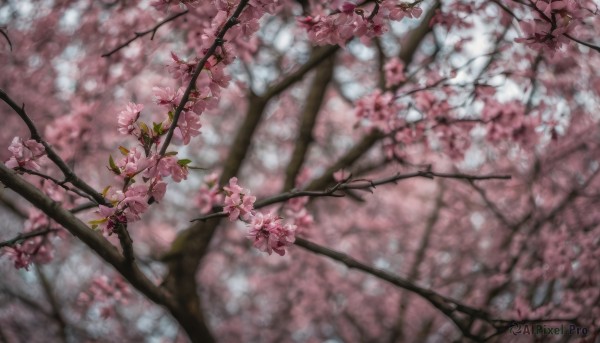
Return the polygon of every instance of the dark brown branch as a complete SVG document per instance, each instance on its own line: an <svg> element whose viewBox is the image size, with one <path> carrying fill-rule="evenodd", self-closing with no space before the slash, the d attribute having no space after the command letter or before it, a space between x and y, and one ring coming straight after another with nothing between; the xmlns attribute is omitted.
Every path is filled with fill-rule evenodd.
<svg viewBox="0 0 600 343"><path fill-rule="evenodd" d="M334 46L329 46L316 48L309 60L294 72L286 76L280 81L268 88L266 92L261 96L266 99L270 99L279 94L294 84L302 79L305 75L307 73L327 58L333 55L340 47L336 45Z"/></svg>
<svg viewBox="0 0 600 343"><path fill-rule="evenodd" d="M28 239L40 236L43 236L52 232L56 232L58 230L48 228L40 229L25 233L21 233L11 239L4 241L0 242L0 248L7 247L11 247L20 243Z"/></svg>
<svg viewBox="0 0 600 343"><path fill-rule="evenodd" d="M212 341L212 338L201 317L192 316L175 302L164 290L153 284L136 265L130 263L99 233L94 231L59 204L44 194L40 190L23 179L12 170L7 168L4 164L0 164L0 182L20 195L70 232L98 254L104 260L113 266L130 284L155 303L167 307L171 313L181 324L195 342L206 341Z"/></svg>
<svg viewBox="0 0 600 343"><path fill-rule="evenodd" d="M66 190L67 191L72 192L78 195L91 201L95 200L90 196L76 188L72 188L66 185L65 182L60 181L50 176L33 170L30 170L20 167L16 169L17 171L36 176L52 182L58 186Z"/></svg>
<svg viewBox="0 0 600 343"><path fill-rule="evenodd" d="M18 207L15 203L6 199L2 193L0 193L0 203L5 207L11 211L12 213L21 218L27 218L28 216L27 212Z"/></svg>
<svg viewBox="0 0 600 343"><path fill-rule="evenodd" d="M12 53L13 49L13 46L11 41L6 31L6 27L0 27L0 34L5 38L9 45L10 50Z"/></svg>
<svg viewBox="0 0 600 343"><path fill-rule="evenodd" d="M201 316L200 301L198 295L195 275L201 259L207 250L210 242L219 223L218 217L204 222L196 222L178 235L172 244L169 252L165 254L164 260L168 262L169 273L165 279L165 286L169 289L177 290L177 301L187 308L190 312ZM245 119L236 136L224 165L220 180L221 185L225 184L229 179L237 174L248 152L253 134L259 123L267 104L271 99L302 79L304 75L336 51L338 46L315 48L309 61L274 85L269 87L261 97L250 92L249 97L249 105ZM357 150L352 151L342 158L342 163L353 163L383 136L378 132L374 137L368 137L361 143L368 146L359 146ZM411 43L405 52L407 56L413 54L426 33L411 35L410 39ZM342 167L338 167L326 176L324 180L324 186L315 188L310 190L324 189L330 182L331 175ZM428 28L428 22L419 26Z"/></svg>
<svg viewBox="0 0 600 343"><path fill-rule="evenodd" d="M439 219L441 210L443 205L444 183L439 181L439 189L432 212L427 220L424 231L422 236L409 272L407 280L411 282L417 281L419 274L419 268L425 257L426 250L428 249L433 229ZM390 337L390 343L394 343L402 339L403 333L403 327L405 324L406 316L406 310L409 305L410 297L402 294L395 326L392 330Z"/></svg>
<svg viewBox="0 0 600 343"><path fill-rule="evenodd" d="M314 127L328 87L333 75L334 67L334 58L330 57L318 67L308 95L306 101L301 117L301 122L299 131L294 148L291 159L286 169L286 173L283 190L287 191L295 187L295 181L304 161L310 145L313 139L312 132Z"/></svg>
<svg viewBox="0 0 600 343"><path fill-rule="evenodd" d="M365 136L352 148L344 155L327 169L321 177L312 181L307 188L307 190L317 190L325 188L333 181L332 175L339 170L350 166L354 163L373 147L379 140L386 136L379 131L374 131ZM407 67L412 61L413 57L424 38L431 32L430 21L440 4L437 0L435 5L431 8L418 26L407 34L408 38L400 52L399 57Z"/></svg>
<svg viewBox="0 0 600 343"><path fill-rule="evenodd" d="M403 174L397 173L396 175L372 181L370 180L349 180L338 183L332 187L324 191L311 191L309 186L305 191L294 190L255 202L254 208L257 209L277 203L286 201L293 198L306 196L311 197L343 197L344 193L338 193L350 190L371 190L377 186L392 183L396 183L401 180L419 177L434 179L435 177L465 180L472 182L478 180L504 180L511 179L511 175L473 175L457 173L441 173L430 171L419 171L411 173ZM227 213L222 211L193 219L192 221L205 221L209 219L226 217Z"/></svg>
<svg viewBox="0 0 600 343"><path fill-rule="evenodd" d="M377 84L379 89L385 90L386 86L385 69L384 71L386 57L381 43L381 39L378 37L374 37L374 44L377 51L377 66L376 66L378 74L378 82Z"/></svg>
<svg viewBox="0 0 600 343"><path fill-rule="evenodd" d="M238 24L238 18L241 13L248 2L248 0L241 0L235 11L218 33L213 43L207 51L202 59L197 64L191 79L173 116L173 120L160 151L161 156L165 154L174 133L174 131L178 125L178 120L183 110L189 99L191 92L196 86L196 82L207 61L215 52L218 47L224 44L224 37L227 31L233 26Z"/></svg>
<svg viewBox="0 0 600 343"><path fill-rule="evenodd" d="M487 312L467 306L455 300L446 297L428 289L423 288L399 276L381 269L376 268L363 263L346 254L320 245L302 238L297 237L294 244L314 253L326 256L334 260L341 262L349 268L359 270L388 282L396 286L407 290L417 294L430 303L455 323L465 336L472 338L476 338L471 334L461 318L456 315L459 313L471 317L477 318L489 323L496 324L496 323Z"/></svg>
<svg viewBox="0 0 600 343"><path fill-rule="evenodd" d="M58 301L55 296L49 281L47 277L40 267L37 265L35 269L45 295L52 310L52 318L56 321L59 328L60 335L63 342L68 342L67 327L67 323L64 317L61 312L61 307Z"/></svg>
<svg viewBox="0 0 600 343"><path fill-rule="evenodd" d="M92 202L88 202L74 207L69 210L70 212L75 214L76 213L80 212L97 207L97 204L96 204Z"/></svg>
<svg viewBox="0 0 600 343"><path fill-rule="evenodd" d="M35 125L25 111L24 106L20 107L9 97L7 93L0 89L0 98L10 106L25 123L29 130L32 138L44 146L48 158L55 163L57 167L61 170L65 177L65 182L69 182L89 195L99 204L108 205L103 196L77 176L51 147L41 136Z"/></svg>
<svg viewBox="0 0 600 343"><path fill-rule="evenodd" d="M564 35L568 38L580 44L597 51L600 52L600 47L590 43L583 41L572 36L566 33Z"/></svg>
<svg viewBox="0 0 600 343"><path fill-rule="evenodd" d="M184 15L188 13L188 10L185 11L177 13L163 20L155 25L154 27L142 32L135 32L135 36L118 46L112 50L100 56L103 57L108 57L127 46L134 41L152 32L151 39L152 41L158 29L163 25L178 18L179 17Z"/></svg>
<svg viewBox="0 0 600 343"><path fill-rule="evenodd" d="M490 0L494 3L507 13L518 21L521 21L521 19L507 6L502 3L498 0Z"/></svg>
<svg viewBox="0 0 600 343"><path fill-rule="evenodd" d="M333 176L334 173L353 164L376 144L385 135L381 132L376 130L365 136L345 154L332 165L326 169L322 176L312 181L306 188L308 190L317 190L325 188L334 181Z"/></svg>
<svg viewBox="0 0 600 343"><path fill-rule="evenodd" d="M198 296L195 274L201 259L206 251L218 224L218 219L207 222L198 222L179 234L171 246L171 250L162 258L168 262L169 273L165 279L165 286L175 292L178 302L192 313L201 317L200 300ZM237 174L250 148L252 138L259 124L267 104L271 99L295 83L301 80L303 76L336 51L338 47L330 47L316 49L308 62L276 84L270 87L261 97L250 92L248 96L248 107L244 121L241 125L231 146L228 157L225 161L220 180L221 185L227 183L229 179Z"/></svg>
<svg viewBox="0 0 600 343"><path fill-rule="evenodd" d="M116 226L115 231L119 239L120 244L125 258L128 263L133 264L135 260L133 246L133 241L130 235L126 225L122 223L120 223Z"/></svg>

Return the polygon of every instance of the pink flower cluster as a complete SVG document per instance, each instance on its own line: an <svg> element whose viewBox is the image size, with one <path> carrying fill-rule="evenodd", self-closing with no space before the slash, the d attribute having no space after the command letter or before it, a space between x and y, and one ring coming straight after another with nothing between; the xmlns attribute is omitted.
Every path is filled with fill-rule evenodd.
<svg viewBox="0 0 600 343"><path fill-rule="evenodd" d="M106 319L112 316L115 312L115 307L121 304L126 305L132 293L128 285L122 277L118 275L110 279L107 276L103 275L93 279L92 282L87 291L79 294L77 300L78 305L87 311L91 307L96 304L100 307L100 314L102 318Z"/></svg>
<svg viewBox="0 0 600 343"><path fill-rule="evenodd" d="M157 11L164 11L166 12L180 8L185 8L189 6L194 7L199 3L199 0L154 0L150 5L154 7Z"/></svg>
<svg viewBox="0 0 600 343"><path fill-rule="evenodd" d="M295 240L295 234L296 226L290 224L282 225L282 218L276 216L271 213L265 215L261 213L257 213L252 219L248 236L249 239L253 240L253 246L262 252L266 252L270 255L274 252L281 256L285 255L285 248L292 245Z"/></svg>
<svg viewBox="0 0 600 343"><path fill-rule="evenodd" d="M37 163L45 154L45 149L43 145L32 139L25 141L18 137L14 137L11 144L8 149L13 154L4 164L9 168L22 168L32 170L39 170L41 166Z"/></svg>
<svg viewBox="0 0 600 343"><path fill-rule="evenodd" d="M42 212L38 210L32 210L29 215L28 219L25 223L23 232L26 233L48 229L52 231L39 236L32 237L25 240L12 246L3 248L3 250L0 254L7 254L13 261L15 268L23 268L27 269L32 263L45 264L51 262L53 258L53 251L50 242L51 237L62 231L61 227L52 221Z"/></svg>
<svg viewBox="0 0 600 343"><path fill-rule="evenodd" d="M210 212L215 205L222 202L222 196L219 192L218 178L218 174L213 173L205 177L204 182L199 191L196 201L201 213L206 213Z"/></svg>
<svg viewBox="0 0 600 343"><path fill-rule="evenodd" d="M137 135L133 132L137 130L134 126L135 122L137 121L144 106L140 104L129 103L123 111L118 114L118 129L121 134L132 134ZM136 133L139 134L139 132Z"/></svg>
<svg viewBox="0 0 600 343"><path fill-rule="evenodd" d="M265 214L254 210L255 197L250 195L249 191L240 187L237 183L237 177L230 178L228 186L222 187L225 193L224 212L228 214L230 221L236 220L240 218L248 223L249 227L247 237L253 241L253 246L263 252L267 252L270 255L274 252L281 256L285 255L285 248L293 244L295 240L295 233L298 227L307 228L311 226L313 222L312 216L303 208L308 199L292 199L285 211L294 219L294 224L282 224L282 218L276 216L271 213ZM203 203L206 209L211 209L206 206L211 203L214 198L214 194L210 200ZM216 176L214 180L216 185ZM203 198L206 198L206 193Z"/></svg>
<svg viewBox="0 0 600 343"><path fill-rule="evenodd" d="M71 107L70 113L56 118L46 126L44 136L49 144L59 153L63 159L68 160L72 159L78 151L85 148L90 142L89 136L92 134L92 114L96 112L94 103L89 104L85 104L75 100Z"/></svg>
<svg viewBox="0 0 600 343"><path fill-rule="evenodd" d="M312 214L310 214L306 208L309 198L307 197L297 197L289 200L286 204L285 209L285 213L287 218L292 220L293 224L296 228L295 233L303 232L302 233L308 232L310 228L312 228L314 221Z"/></svg>
<svg viewBox="0 0 600 343"><path fill-rule="evenodd" d="M112 234L117 224L137 221L143 213L147 211L149 203L162 200L166 191L167 185L162 179L170 176L175 182L179 182L187 178L188 172L187 165L173 156L167 156L160 158L156 155L150 158L143 157L135 148L127 152L126 156L114 165L117 169L110 169L121 176L131 180L140 173L144 180L149 180L144 184L130 184L128 180L125 189L115 191L111 188L106 192L105 196L113 206L99 206L98 212L100 219L92 221L92 225L100 225L107 235Z"/></svg>
<svg viewBox="0 0 600 343"><path fill-rule="evenodd" d="M405 3L398 4L394 1L384 1L373 6L362 7L350 2L345 2L338 8L328 14L322 13L312 16L303 17L298 20L298 24L307 31L309 39L318 45L333 44L344 46L351 37L370 37L380 36L388 30L385 20L390 20L399 21L405 17L412 18L417 18L422 14L422 10L418 6Z"/></svg>
<svg viewBox="0 0 600 343"><path fill-rule="evenodd" d="M356 115L359 119L365 121L366 127L374 127L384 132L388 133L398 127L403 120L399 118L399 113L402 108L402 106L395 101L394 96L391 92L382 93L381 90L377 89L372 93L360 99L356 105Z"/></svg>
<svg viewBox="0 0 600 343"><path fill-rule="evenodd" d="M406 81L406 77L404 73L404 63L397 57L392 57L384 66L386 84L386 88L390 88L390 87L398 85L403 82Z"/></svg>
<svg viewBox="0 0 600 343"><path fill-rule="evenodd" d="M147 211L148 207L148 200L152 195L149 191L148 186L141 184L128 187L126 191L119 190L115 191L111 188L106 192L105 197L110 201L113 206L111 207L100 205L97 212L101 218L90 223L94 226L100 225L104 234L108 236L114 233L119 224L125 225L130 222L138 221L143 213Z"/></svg>
<svg viewBox="0 0 600 343"><path fill-rule="evenodd" d="M251 195L249 190L241 188L237 183L237 177L232 177L229 182L229 186L223 187L225 193L224 210L228 215L230 221L235 221L240 217L244 220L249 220L254 214L254 207L253 207L256 197Z"/></svg>
<svg viewBox="0 0 600 343"><path fill-rule="evenodd" d="M232 63L238 53L235 48L244 45L243 37L249 37L259 29L258 20L267 12L273 13L280 4L276 1L261 1L255 0L249 2L226 33L223 42L219 43L212 55L202 59L198 57L191 62L187 62L174 53L170 54L173 61L168 67L173 76L185 84L190 82L193 74L201 60L205 60L195 86L175 123L174 114L182 100L185 88L153 87L156 103L167 108L167 115L164 121L150 125L139 119L144 105L130 103L118 115L118 128L121 133L135 137L143 149L120 147L123 158L115 162L111 157L109 161L109 169L123 180L124 186L117 191L109 187L105 195L113 206L100 206L97 212L101 218L90 222L93 227L101 226L105 234L110 235L121 224L126 224L140 219L141 214L148 210L148 205L163 198L166 190L166 184L163 179L170 176L176 183L187 179L189 160L175 158L176 152L168 152L163 155L157 153L161 138L175 125L174 136L187 145L192 138L200 134L200 114L207 110L216 108L221 95L221 89L229 85L230 77L224 72L224 67ZM217 41L217 37L235 11L236 6L230 1L214 0L207 10L215 13L209 25L201 29L198 51L202 55L206 54ZM234 179L226 188L225 209L229 211L231 221L241 217L247 220L253 213L253 203L255 198L242 190ZM197 1L179 1L162 0L151 3L155 8L169 11L174 4L203 6ZM219 198L215 189L206 193L204 208ZM140 175L144 183L136 179Z"/></svg>
<svg viewBox="0 0 600 343"><path fill-rule="evenodd" d="M501 103L489 100L486 105L483 112L483 118L487 125L487 139L492 142L504 140L512 140L523 145L529 145L533 144L537 141L538 137L536 129L540 124L538 117L532 114L527 115L524 111L523 104L517 102Z"/></svg>
<svg viewBox="0 0 600 343"><path fill-rule="evenodd" d="M551 55L562 47L562 45L570 41L565 35L571 33L575 27L582 23L583 18L593 15L591 11L587 10L581 6L580 1L574 0L539 0L534 2L535 8L532 9L533 19L520 21L520 26L523 33L523 37L517 38L514 41L526 44L534 49L541 50L547 52Z"/></svg>

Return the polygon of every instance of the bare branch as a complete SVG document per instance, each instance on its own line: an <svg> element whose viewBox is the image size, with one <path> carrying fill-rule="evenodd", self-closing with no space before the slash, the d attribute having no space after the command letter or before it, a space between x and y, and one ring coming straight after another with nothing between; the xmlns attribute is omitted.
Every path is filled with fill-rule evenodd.
<svg viewBox="0 0 600 343"><path fill-rule="evenodd" d="M442 173L429 171L421 171L405 174L396 173L396 175L372 181L364 179L358 180L345 180L324 191L314 191L306 190L302 191L294 190L287 192L265 199L256 202L253 208L257 209L277 203L286 201L293 198L306 196L311 197L342 197L345 195L337 192L357 189L370 190L377 186L392 183L405 179L420 177L431 179L436 177L471 181L482 180L504 180L511 179L511 175L473 175L458 173ZM226 217L227 213L222 211L196 218L190 221L205 221L209 219Z"/></svg>
<svg viewBox="0 0 600 343"><path fill-rule="evenodd" d="M152 33L150 40L153 40L154 36L159 28L163 25L178 18L179 17L184 15L188 13L188 10L177 13L163 20L157 24L153 27L145 31L139 32L135 32L135 36L118 46L112 50L100 56L103 57L108 57L127 46L134 41L150 33Z"/></svg>
<svg viewBox="0 0 600 343"><path fill-rule="evenodd" d="M0 33L7 41L9 45L10 51L14 50L13 49L13 46L11 41L7 33L6 28L7 27L0 27Z"/></svg>
<svg viewBox="0 0 600 343"><path fill-rule="evenodd" d="M11 239L4 241L0 242L0 248L7 247L11 247L15 245L19 244L28 239L40 236L43 236L52 232L59 231L56 229L44 228L25 233L21 233Z"/></svg>
<svg viewBox="0 0 600 343"><path fill-rule="evenodd" d="M600 52L600 47L596 45L583 41L572 36L566 33L564 35L568 38L580 44L597 51Z"/></svg>

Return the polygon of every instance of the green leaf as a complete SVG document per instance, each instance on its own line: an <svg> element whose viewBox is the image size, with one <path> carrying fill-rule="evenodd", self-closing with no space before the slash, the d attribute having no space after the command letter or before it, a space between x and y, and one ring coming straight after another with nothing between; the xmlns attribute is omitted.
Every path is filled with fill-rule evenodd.
<svg viewBox="0 0 600 343"><path fill-rule="evenodd" d="M109 155L109 164L111 171L113 171L115 174L120 175L121 173L120 169L116 166L114 159L113 160L112 155ZM108 190L108 189L109 188L105 189Z"/></svg>
<svg viewBox="0 0 600 343"><path fill-rule="evenodd" d="M129 150L126 148L122 146L118 146L120 147L118 148L123 155L125 155L129 154Z"/></svg>
<svg viewBox="0 0 600 343"><path fill-rule="evenodd" d="M164 156L174 156L178 154L178 152L174 151L170 151L172 152L166 152Z"/></svg>
<svg viewBox="0 0 600 343"><path fill-rule="evenodd" d="M103 219L93 220L89 221L88 224L91 225L92 229L95 230L97 229L99 225L104 223L108 221L108 218L101 218Z"/></svg>
<svg viewBox="0 0 600 343"><path fill-rule="evenodd" d="M103 197L107 197L106 196L108 192L111 187L112 186L108 186L104 188L102 192Z"/></svg>
<svg viewBox="0 0 600 343"><path fill-rule="evenodd" d="M158 135L162 135L164 132L162 124L162 122L160 123L154 123L153 121L153 131Z"/></svg>
<svg viewBox="0 0 600 343"><path fill-rule="evenodd" d="M143 133L149 134L150 131L147 125L143 122L139 122L139 124L138 124L140 128Z"/></svg>
<svg viewBox="0 0 600 343"><path fill-rule="evenodd" d="M177 162L180 166L184 167L191 163L192 161L189 159L181 159Z"/></svg>

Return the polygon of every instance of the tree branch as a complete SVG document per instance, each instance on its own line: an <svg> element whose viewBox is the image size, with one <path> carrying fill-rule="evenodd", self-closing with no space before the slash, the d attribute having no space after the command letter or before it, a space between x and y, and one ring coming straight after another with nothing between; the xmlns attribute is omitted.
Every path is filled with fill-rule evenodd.
<svg viewBox="0 0 600 343"><path fill-rule="evenodd" d="M334 60L333 55L317 68L301 117L301 122L298 135L290 161L287 165L283 190L286 191L294 188L296 178L301 168L311 142L313 141L312 132L314 127L328 87L333 75L334 67Z"/></svg>
<svg viewBox="0 0 600 343"><path fill-rule="evenodd" d="M65 183L69 182L91 196L99 204L108 205L103 196L77 176L51 147L41 136L34 123L25 112L24 105L20 107L12 100L4 90L0 89L0 99L1 99L10 106L25 123L29 130L32 138L44 146L48 158L55 163L65 176Z"/></svg>
<svg viewBox="0 0 600 343"><path fill-rule="evenodd" d="M218 33L213 43L207 51L202 59L197 64L191 79L173 116L173 121L168 131L163 144L160 150L160 155L164 156L169 145L175 130L178 125L178 120L189 98L192 91L196 86L196 82L207 61L215 52L218 47L224 44L224 37L227 31L233 26L238 24L238 18L241 13L248 2L248 0L241 0L235 11Z"/></svg>
<svg viewBox="0 0 600 343"><path fill-rule="evenodd" d="M42 228L44 229L40 229L25 233L21 233L14 237L14 238L4 241L0 242L0 248L7 247L11 247L22 242L23 241L32 238L45 235L52 232L56 232L58 230L47 228Z"/></svg>
<svg viewBox="0 0 600 343"><path fill-rule="evenodd" d="M398 173L392 176L372 181L363 179L357 180L349 180L343 181L324 191L309 191L310 187L303 191L294 190L261 200L255 203L254 208L257 209L277 203L286 201L293 198L306 196L311 197L342 197L345 195L336 192L342 192L350 190L371 190L377 186L392 183L396 183L401 180L419 177L433 179L436 177L462 180L466 180L472 182L478 180L504 180L511 179L511 175L473 175L458 173L442 173L430 171L418 171L412 173L402 174ZM205 221L210 219L226 217L228 214L222 211L193 219L192 221Z"/></svg>
<svg viewBox="0 0 600 343"><path fill-rule="evenodd" d="M457 312L467 316L477 318L489 323L495 324L496 323L487 312L464 305L457 301L446 297L428 289L423 288L395 274L365 264L344 253L325 247L297 236L294 244L314 253L326 256L334 260L341 262L349 268L359 270L419 295L434 306L455 323L460 330L469 338L476 338L471 334L461 319L457 316Z"/></svg>
<svg viewBox="0 0 600 343"><path fill-rule="evenodd" d="M103 57L108 57L127 46L134 41L150 33L152 33L150 40L154 40L153 39L158 29L163 25L178 18L179 17L184 15L188 13L188 10L177 13L165 19L158 23L153 27L145 31L139 32L135 32L135 36L118 46L112 50L100 56Z"/></svg>
<svg viewBox="0 0 600 343"><path fill-rule="evenodd" d="M128 262L125 257L120 254L115 247L111 244L99 233L91 229L59 204L44 194L37 188L23 179L3 164L0 164L0 182L19 194L82 241L93 250L104 260L113 266L130 284L155 303L166 307L184 328L194 342L212 341L212 338L202 318L189 313L175 302L168 293L151 282L136 265Z"/></svg>

